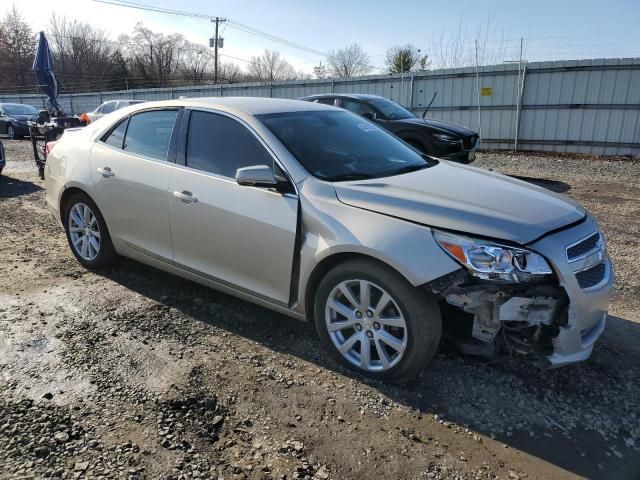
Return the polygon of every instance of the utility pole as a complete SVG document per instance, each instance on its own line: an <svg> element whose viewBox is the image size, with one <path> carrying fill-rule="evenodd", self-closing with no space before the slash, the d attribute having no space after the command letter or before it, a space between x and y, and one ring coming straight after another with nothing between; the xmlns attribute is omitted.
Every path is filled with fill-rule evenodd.
<svg viewBox="0 0 640 480"><path fill-rule="evenodd" d="M223 23L227 20L219 17L215 17L210 20L215 23L215 34L214 38L210 42L210 46L214 46L214 83L217 84L218 82L218 50L220 42L218 41L220 40L218 35L219 29L219 24Z"/></svg>

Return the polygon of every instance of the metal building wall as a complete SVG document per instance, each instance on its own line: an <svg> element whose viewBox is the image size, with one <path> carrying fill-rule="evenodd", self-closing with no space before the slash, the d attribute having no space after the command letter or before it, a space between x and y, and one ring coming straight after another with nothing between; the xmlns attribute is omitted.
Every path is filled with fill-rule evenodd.
<svg viewBox="0 0 640 480"><path fill-rule="evenodd" d="M131 90L127 91L62 95L60 101L65 111L75 113L93 110L104 101L123 98L158 100L185 97L249 96L283 98L296 98L317 93L367 93L380 95L400 103L418 114L422 113L436 91L437 95L429 111L430 117L466 126L482 133L482 149L514 149L517 129L518 149L615 155L640 155L640 58L543 62L530 63L526 65L508 64L474 68L445 69L413 74L372 76L349 79L308 80ZM41 108L45 99L39 95L0 95L0 102L28 103ZM519 84L522 88L521 108L517 109Z"/></svg>

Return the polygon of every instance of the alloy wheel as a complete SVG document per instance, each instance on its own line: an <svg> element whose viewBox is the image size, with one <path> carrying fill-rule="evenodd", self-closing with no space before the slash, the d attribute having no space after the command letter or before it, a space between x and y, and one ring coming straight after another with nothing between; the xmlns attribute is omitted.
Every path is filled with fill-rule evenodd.
<svg viewBox="0 0 640 480"><path fill-rule="evenodd" d="M9 139L15 139L15 131L12 125L9 125L7 128L7 134Z"/></svg>
<svg viewBox="0 0 640 480"><path fill-rule="evenodd" d="M70 210L69 214L68 225L71 242L76 253L85 261L92 261L98 256L100 249L101 234L97 217L87 205L82 203L76 203Z"/></svg>
<svg viewBox="0 0 640 480"><path fill-rule="evenodd" d="M331 340L338 351L348 362L364 370L372 372L386 371L398 364L402 358L407 347L408 331L404 316L393 297L381 287L366 280L357 279L340 282L329 294L325 307L325 323Z"/></svg>

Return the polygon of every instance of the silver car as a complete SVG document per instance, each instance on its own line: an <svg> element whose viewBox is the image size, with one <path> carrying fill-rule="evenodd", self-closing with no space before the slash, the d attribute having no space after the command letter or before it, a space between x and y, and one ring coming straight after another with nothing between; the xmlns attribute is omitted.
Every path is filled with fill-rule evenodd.
<svg viewBox="0 0 640 480"><path fill-rule="evenodd" d="M102 117L115 111L129 106L144 103L146 102L143 100L112 100L103 103L97 107L94 111L84 113L90 122L95 121Z"/></svg>
<svg viewBox="0 0 640 480"><path fill-rule="evenodd" d="M604 328L613 280L611 264L596 220L574 201L530 184L484 170L427 157L364 118L330 106L299 101L251 98L210 98L148 103L118 111L82 129L68 130L52 150L46 165L46 200L54 216L65 229L72 252L85 267L95 269L109 266L120 254L314 324L322 344L338 362L372 377L398 382L412 378L431 361L444 333L465 353L493 356L506 351L521 353L543 367L554 367L586 360Z"/></svg>

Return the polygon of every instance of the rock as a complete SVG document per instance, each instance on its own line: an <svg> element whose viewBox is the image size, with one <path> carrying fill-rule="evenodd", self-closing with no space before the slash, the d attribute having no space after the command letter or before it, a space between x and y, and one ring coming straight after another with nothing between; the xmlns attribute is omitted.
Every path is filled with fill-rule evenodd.
<svg viewBox="0 0 640 480"><path fill-rule="evenodd" d="M509 470L508 475L509 478L515 480L519 480L520 478L520 477L515 471L511 470Z"/></svg>
<svg viewBox="0 0 640 480"><path fill-rule="evenodd" d="M79 472L84 471L88 468L89 464L88 460L84 462L76 462L74 466L74 471L75 471Z"/></svg>
<svg viewBox="0 0 640 480"><path fill-rule="evenodd" d="M40 446L42 447L38 447L34 450L35 456L41 458L45 458L49 455L50 451L49 447L45 446Z"/></svg>
<svg viewBox="0 0 640 480"><path fill-rule="evenodd" d="M322 480L326 480L329 478L329 474L327 470L325 465L322 465L316 472L314 476L315 479Z"/></svg>
<svg viewBox="0 0 640 480"><path fill-rule="evenodd" d="M53 394L50 392L45 393L42 397L42 398L49 400L51 400L53 398Z"/></svg>
<svg viewBox="0 0 640 480"><path fill-rule="evenodd" d="M70 437L69 436L66 432L56 432L54 435L55 440L60 443L64 443L68 441Z"/></svg>
<svg viewBox="0 0 640 480"><path fill-rule="evenodd" d="M220 415L216 415L213 419L212 422L212 426L215 427L222 423L224 419L224 417Z"/></svg>

